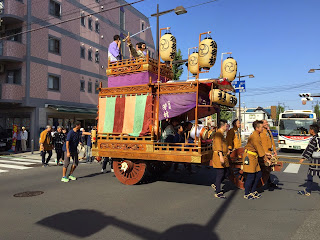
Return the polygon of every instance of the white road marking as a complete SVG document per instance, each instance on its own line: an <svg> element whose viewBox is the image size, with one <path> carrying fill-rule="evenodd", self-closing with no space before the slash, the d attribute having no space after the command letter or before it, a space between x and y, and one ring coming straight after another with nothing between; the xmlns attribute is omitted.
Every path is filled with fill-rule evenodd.
<svg viewBox="0 0 320 240"><path fill-rule="evenodd" d="M27 169L31 169L33 167L20 166L5 164L0 164L0 168L9 168L23 170Z"/></svg>
<svg viewBox="0 0 320 240"><path fill-rule="evenodd" d="M5 163L16 164L20 165L18 164L23 165L32 165L36 163L31 162L26 162L16 161L4 160L0 159L0 163Z"/></svg>
<svg viewBox="0 0 320 240"><path fill-rule="evenodd" d="M0 168L0 173L3 172L8 172L8 170L1 170Z"/></svg>
<svg viewBox="0 0 320 240"><path fill-rule="evenodd" d="M12 161L26 162L41 163L43 162L39 159L40 160L28 159L17 158L7 157L2 157L1 155L0 159L3 158L5 158L5 160Z"/></svg>
<svg viewBox="0 0 320 240"><path fill-rule="evenodd" d="M288 173L298 173L299 170L301 165L299 164L292 164L290 163L283 172Z"/></svg>

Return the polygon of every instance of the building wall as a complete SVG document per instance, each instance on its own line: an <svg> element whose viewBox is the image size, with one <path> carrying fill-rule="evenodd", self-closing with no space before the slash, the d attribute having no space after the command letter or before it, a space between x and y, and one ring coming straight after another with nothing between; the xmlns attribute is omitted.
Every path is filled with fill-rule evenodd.
<svg viewBox="0 0 320 240"><path fill-rule="evenodd" d="M0 97L0 113L9 114L4 108L8 108L8 104L20 102L11 109L10 115L18 114L20 110L28 109L32 124L30 125L31 137L36 139L40 129L48 123L45 119L50 114L59 117L61 113L53 112L44 106L49 103L60 105L93 108L97 106L98 96L95 92L95 83L103 82L103 86L107 86L106 68L107 62L107 52L109 44L113 41L113 36L118 34L123 36L128 33L132 34L141 30L142 21L145 27L149 26L148 18L132 7L124 7L125 17L125 29L120 28L120 8L92 15L93 30L88 29L88 17L86 17L86 26L81 25L80 19L49 27L45 26L80 16L82 14L91 14L101 9L101 3L107 9L127 2L121 0L96 2L95 0L54 0L61 3L61 18L54 17L49 14L49 0L26 0L22 2L11 0L5 1L6 13L11 14L17 14L17 20L7 27L13 29L21 26L23 31L27 30L27 20L32 22L30 29L44 28L27 34L23 34L21 43L5 41L6 50L4 54L7 59L0 56L0 63L4 62L7 70L18 68L22 69L21 84L6 84L7 72L0 73L1 92ZM132 38L133 44L144 40L152 53L155 49L151 31L147 31ZM53 74L60 77L60 91L48 91L48 74ZM60 54L49 53L49 35L60 39ZM95 118L95 116L69 113L62 113L66 118L75 119ZM80 49L83 45L86 50L85 59L80 58ZM85 92L80 92L80 80L85 80ZM93 61L88 61L88 49L92 49ZM100 23L100 33L95 32L95 21ZM99 64L94 61L96 50L100 56ZM88 82L92 82L92 93L88 92ZM129 56L129 52L126 46L124 56ZM4 24L9 19L4 17Z"/></svg>

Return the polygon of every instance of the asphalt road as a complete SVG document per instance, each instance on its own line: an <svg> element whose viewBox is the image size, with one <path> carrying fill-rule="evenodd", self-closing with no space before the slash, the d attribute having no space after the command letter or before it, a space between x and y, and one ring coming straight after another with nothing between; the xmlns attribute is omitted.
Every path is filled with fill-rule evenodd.
<svg viewBox="0 0 320 240"><path fill-rule="evenodd" d="M228 181L225 186L227 200L218 199L214 198L214 193L210 185L214 176L214 171L205 167L193 169L197 172L190 176L184 170L180 173L170 172L159 180L146 184L131 186L122 185L111 173L100 174L101 164L81 164L75 173L79 180L66 183L60 183L62 168L55 166L44 168L38 166L24 170L14 169L0 173L0 240L39 239L53 240L66 239L110 239L114 240L135 239L243 239L319 239L320 233L320 197L318 184L314 184L315 191L308 197L298 195L297 191L302 189L305 182L307 167L302 165L296 173L292 172L284 172L288 164L285 164L281 172L274 172L273 178L278 181L281 189L272 191L263 190L261 199L250 201L243 199L243 191L235 189ZM12 195L25 191L44 191L42 195L31 197L16 197ZM280 153L290 156L298 156L299 153ZM314 179L319 183L319 178Z"/></svg>

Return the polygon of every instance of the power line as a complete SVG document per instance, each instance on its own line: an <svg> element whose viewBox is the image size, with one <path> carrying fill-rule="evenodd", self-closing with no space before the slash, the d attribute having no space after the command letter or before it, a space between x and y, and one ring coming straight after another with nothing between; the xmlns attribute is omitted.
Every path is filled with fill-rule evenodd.
<svg viewBox="0 0 320 240"><path fill-rule="evenodd" d="M213 0L209 1L195 5L188 7L184 8L186 9L196 7L207 4L218 1L219 0Z"/></svg>
<svg viewBox="0 0 320 240"><path fill-rule="evenodd" d="M65 20L57 23L51 24L46 25L41 27L29 30L24 31L19 33L14 34L4 37L0 38L0 40L1 40L12 37L22 34L23 34L36 31L54 26L79 19L82 17L86 17L94 15L100 13L116 9L122 7L135 4L146 0L139 0L132 3L129 3L121 5L107 9L103 9L99 11L81 16L76 17Z"/></svg>
<svg viewBox="0 0 320 240"><path fill-rule="evenodd" d="M37 24L42 22L52 20L57 18L53 16L51 17L34 21L30 23L22 24L21 27L25 27L30 26L34 24ZM68 11L64 12L62 17L65 17L76 13L81 9L77 7L74 8ZM92 4L84 5L85 7L89 7L93 5L95 5L98 3L90 3ZM104 3L105 4L109 4L117 2L115 1L110 1L112 2ZM20 29L20 27L16 27L18 28L10 29L11 31L14 30ZM100 5L96 7L99 8L100 8L101 2ZM34 4L35 4L35 2L31 2ZM44 0L41 0L38 2L42 1ZM103 0L101 1L105 1L107 0ZM27 6L22 6L25 7Z"/></svg>

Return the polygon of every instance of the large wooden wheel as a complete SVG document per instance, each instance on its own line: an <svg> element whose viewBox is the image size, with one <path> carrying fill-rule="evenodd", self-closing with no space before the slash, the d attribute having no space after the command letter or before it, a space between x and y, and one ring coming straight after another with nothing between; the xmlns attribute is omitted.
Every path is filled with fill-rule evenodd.
<svg viewBox="0 0 320 240"><path fill-rule="evenodd" d="M244 150L244 148L239 148L231 153L230 158L230 174L229 178L232 183L237 187L240 189L244 189L244 182L245 184L246 175L241 168L241 160ZM269 178L270 177L271 167L267 167L263 166L262 168L261 166L262 176L260 182L259 181L258 187L260 187L264 186Z"/></svg>
<svg viewBox="0 0 320 240"><path fill-rule="evenodd" d="M114 159L113 162L113 167L115 175L120 182L127 185L133 185L137 184L142 180L146 173L146 163L143 161L139 160L119 159Z"/></svg>
<svg viewBox="0 0 320 240"><path fill-rule="evenodd" d="M229 178L232 183L240 189L244 189L244 185L246 177L246 175L240 167L235 166L231 166L230 169L230 174ZM258 188L263 186L268 183L267 182L270 176L270 167L264 167L260 170L262 171L262 176L259 183L258 184Z"/></svg>

